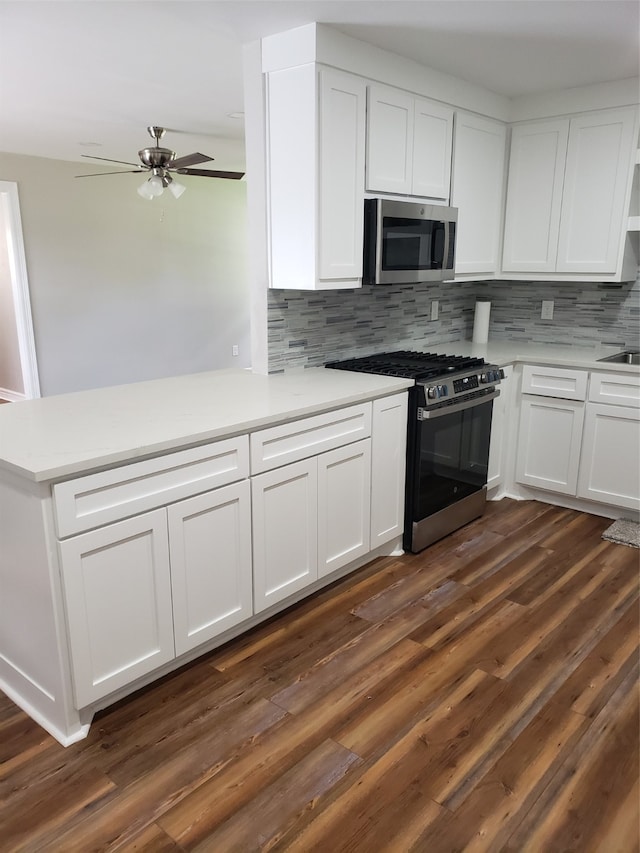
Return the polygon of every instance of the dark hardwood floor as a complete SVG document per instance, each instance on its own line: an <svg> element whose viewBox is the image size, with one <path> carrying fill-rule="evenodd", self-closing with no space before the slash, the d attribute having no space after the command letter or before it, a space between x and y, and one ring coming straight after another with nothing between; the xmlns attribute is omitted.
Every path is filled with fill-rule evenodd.
<svg viewBox="0 0 640 853"><path fill-rule="evenodd" d="M439 852L494 851L633 853L639 849L638 698L638 550L600 539L610 521L533 502L491 503L485 516L418 555L379 560L231 643L97 716L86 740L65 750L0 694L0 851L288 851Z"/></svg>

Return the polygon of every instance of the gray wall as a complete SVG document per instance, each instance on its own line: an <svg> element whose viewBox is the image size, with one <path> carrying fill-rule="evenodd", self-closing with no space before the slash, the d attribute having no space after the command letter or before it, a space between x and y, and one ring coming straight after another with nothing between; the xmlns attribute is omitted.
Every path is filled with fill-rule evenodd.
<svg viewBox="0 0 640 853"><path fill-rule="evenodd" d="M168 193L149 203L135 193L142 176L127 174L75 180L74 175L101 171L100 166L0 153L0 179L18 183L40 382L43 395L234 366L245 367L250 363L249 296L246 268L246 186L243 182L184 177L187 190L178 201ZM239 345L240 357L232 357L232 345Z"/></svg>
<svg viewBox="0 0 640 853"><path fill-rule="evenodd" d="M9 261L9 254L7 242L7 225L3 208L0 202L0 398L3 391L10 392L11 399L24 394L24 385L21 368L14 302Z"/></svg>
<svg viewBox="0 0 640 853"><path fill-rule="evenodd" d="M268 296L269 372L278 372L291 367L318 366L329 360L393 349L444 350L443 344L452 343L445 349L454 353L456 340L471 340L476 297L489 298L492 302L489 340L513 340L572 345L612 344L623 348L640 346L640 280L619 285L574 283L508 282L446 283L389 287L364 287L358 290L317 292L270 290ZM554 299L554 320L545 322L539 319L542 299ZM439 300L440 315L437 321L429 320L431 302Z"/></svg>

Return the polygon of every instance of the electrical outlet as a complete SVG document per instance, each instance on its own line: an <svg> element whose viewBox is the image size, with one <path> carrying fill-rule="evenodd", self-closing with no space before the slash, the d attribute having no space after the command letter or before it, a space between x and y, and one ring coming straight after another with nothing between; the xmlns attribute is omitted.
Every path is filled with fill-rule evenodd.
<svg viewBox="0 0 640 853"><path fill-rule="evenodd" d="M234 357L239 355L239 349L238 345L233 345L232 348L232 356L234 356Z"/></svg>
<svg viewBox="0 0 640 853"><path fill-rule="evenodd" d="M541 315L541 319L546 320L552 320L554 311L554 300L543 300L542 303Z"/></svg>
<svg viewBox="0 0 640 853"><path fill-rule="evenodd" d="M439 304L438 300L431 300L431 306L430 319L433 321L438 319L439 313Z"/></svg>

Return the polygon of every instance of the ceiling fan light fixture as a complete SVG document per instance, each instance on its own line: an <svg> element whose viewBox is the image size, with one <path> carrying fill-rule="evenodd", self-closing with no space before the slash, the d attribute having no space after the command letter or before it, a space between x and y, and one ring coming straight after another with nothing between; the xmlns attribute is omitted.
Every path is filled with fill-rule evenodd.
<svg viewBox="0 0 640 853"><path fill-rule="evenodd" d="M169 190L176 199L182 195L186 188L184 185L178 182L173 179L169 185Z"/></svg>
<svg viewBox="0 0 640 853"><path fill-rule="evenodd" d="M150 180L145 180L144 183L139 186L137 190L138 194L143 198L147 200L152 200L155 194L150 186Z"/></svg>

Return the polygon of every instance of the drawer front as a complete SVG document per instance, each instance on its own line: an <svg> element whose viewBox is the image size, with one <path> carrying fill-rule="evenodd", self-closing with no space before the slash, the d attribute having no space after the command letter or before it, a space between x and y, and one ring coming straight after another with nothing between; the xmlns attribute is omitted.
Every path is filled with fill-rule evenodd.
<svg viewBox="0 0 640 853"><path fill-rule="evenodd" d="M563 399L584 401L586 397L588 372L566 368L524 365L523 374L522 392L526 393Z"/></svg>
<svg viewBox="0 0 640 853"><path fill-rule="evenodd" d="M630 407L640 408L640 375L604 373L591 373L589 396L590 401Z"/></svg>
<svg viewBox="0 0 640 853"><path fill-rule="evenodd" d="M234 438L181 451L86 476L54 485L53 496L58 536L62 538L240 480L248 477L249 467L248 436Z"/></svg>
<svg viewBox="0 0 640 853"><path fill-rule="evenodd" d="M251 461L251 471L253 475L274 469L293 462L302 460L370 436L371 432L371 402L303 419L252 433L250 437Z"/></svg>

